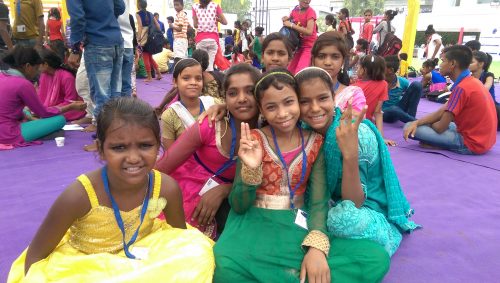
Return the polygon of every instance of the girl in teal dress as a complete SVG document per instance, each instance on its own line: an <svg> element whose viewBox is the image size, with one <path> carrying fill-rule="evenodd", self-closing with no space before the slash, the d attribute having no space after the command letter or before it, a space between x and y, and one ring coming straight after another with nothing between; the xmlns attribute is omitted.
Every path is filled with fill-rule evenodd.
<svg viewBox="0 0 500 283"><path fill-rule="evenodd" d="M328 189L325 193L325 198L333 200L333 206L328 213L327 225L330 236L339 238L360 239L368 239L379 243L392 256L399 246L402 239L402 232L410 232L419 227L408 219L413 213L402 191L387 148L382 137L373 124L366 120L361 121L366 111L366 106L354 123L351 104L343 114L339 108L335 109L332 94L333 84L329 75L325 70L314 67L310 67L297 74L296 79L298 84L301 109L301 119L313 129L324 136L324 156L326 165Z"/></svg>

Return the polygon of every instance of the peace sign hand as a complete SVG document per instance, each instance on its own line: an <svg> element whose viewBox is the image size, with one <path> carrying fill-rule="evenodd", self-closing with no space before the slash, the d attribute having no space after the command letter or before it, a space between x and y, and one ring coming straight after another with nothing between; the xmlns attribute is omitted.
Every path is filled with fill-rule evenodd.
<svg viewBox="0 0 500 283"><path fill-rule="evenodd" d="M238 155L241 161L248 167L253 169L257 168L261 165L262 161L263 153L260 144L257 140L254 140L250 132L250 128L248 123L241 122L241 131L240 144L238 152Z"/></svg>
<svg viewBox="0 0 500 283"><path fill-rule="evenodd" d="M336 130L336 134L338 145L344 159L349 158L358 158L358 132L359 126L363 119L367 110L366 105L359 114L354 122L352 121L353 117L352 112L352 104L348 102L348 107L342 115L339 126Z"/></svg>

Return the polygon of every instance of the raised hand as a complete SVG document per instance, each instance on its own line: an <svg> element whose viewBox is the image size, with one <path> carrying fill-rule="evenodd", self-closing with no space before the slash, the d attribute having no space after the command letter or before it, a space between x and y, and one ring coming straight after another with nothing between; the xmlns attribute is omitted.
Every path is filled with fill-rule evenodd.
<svg viewBox="0 0 500 283"><path fill-rule="evenodd" d="M78 68L80 64L80 59L81 59L79 54L71 54L68 58L67 65L75 69L79 69Z"/></svg>
<svg viewBox="0 0 500 283"><path fill-rule="evenodd" d="M252 168L256 168L260 166L262 162L263 153L260 144L257 140L254 140L251 134L249 124L242 122L241 125L241 131L240 144L238 152L238 155L241 161L248 167Z"/></svg>
<svg viewBox="0 0 500 283"><path fill-rule="evenodd" d="M336 130L336 134L337 140L338 145L344 158L353 158L358 156L358 132L359 126L363 119L367 110L366 105L359 114L354 122L352 121L353 117L352 112L352 104L348 102L348 106L346 110L342 115L339 126Z"/></svg>

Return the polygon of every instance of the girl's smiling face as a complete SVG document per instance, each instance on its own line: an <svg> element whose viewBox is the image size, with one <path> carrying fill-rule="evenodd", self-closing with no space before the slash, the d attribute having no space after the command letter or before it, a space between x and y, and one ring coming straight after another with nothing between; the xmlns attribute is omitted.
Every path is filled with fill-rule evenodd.
<svg viewBox="0 0 500 283"><path fill-rule="evenodd" d="M319 78L313 78L303 82L299 85L300 95L299 103L300 105L301 120L311 126L314 130L324 134L328 129L333 118L335 105L332 92L324 81Z"/></svg>
<svg viewBox="0 0 500 283"><path fill-rule="evenodd" d="M259 112L256 100L253 94L254 83L250 74L248 73L236 73L231 75L229 79L228 89L226 91L225 96L225 100L228 111L230 112L232 116L241 121L249 121L256 118Z"/></svg>
<svg viewBox="0 0 500 283"><path fill-rule="evenodd" d="M295 90L288 85L281 84L280 89L271 86L263 92L260 101L260 106L261 112L267 121L274 129L283 133L292 131L295 128L300 117L300 111L297 94L296 94Z"/></svg>

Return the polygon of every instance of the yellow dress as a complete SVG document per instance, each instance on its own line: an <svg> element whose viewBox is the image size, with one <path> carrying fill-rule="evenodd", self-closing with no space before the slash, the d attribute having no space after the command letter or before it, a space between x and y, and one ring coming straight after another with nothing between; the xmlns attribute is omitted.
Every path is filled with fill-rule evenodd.
<svg viewBox="0 0 500 283"><path fill-rule="evenodd" d="M144 259L128 259L123 252L122 234L116 223L113 209L100 205L90 180L84 175L77 177L87 192L91 205L90 211L83 217L75 221L54 251L46 258L32 265L26 277L24 275L24 265L26 254L26 249L14 262L9 273L8 282L46 282L51 281L68 282L211 282L215 265L212 248L213 242L196 229L190 227L186 229L173 228L165 222L156 218L166 203L165 198L159 198L161 183L161 176L158 171L154 171L154 182L153 195L149 202L148 211L141 226L137 240L129 250L137 256ZM127 212L120 211L124 224L127 243L138 226L141 206Z"/></svg>
<svg viewBox="0 0 500 283"><path fill-rule="evenodd" d="M401 60L400 62L400 66L399 73L398 71L399 76L403 77L407 77L408 73L409 66L406 60Z"/></svg>

